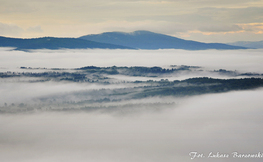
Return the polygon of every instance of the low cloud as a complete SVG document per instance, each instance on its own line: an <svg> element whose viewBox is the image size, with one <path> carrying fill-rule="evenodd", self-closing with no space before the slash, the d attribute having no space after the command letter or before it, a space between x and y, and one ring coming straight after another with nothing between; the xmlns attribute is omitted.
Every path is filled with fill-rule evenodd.
<svg viewBox="0 0 263 162"><path fill-rule="evenodd" d="M44 31L42 30L41 26L35 26L33 27L29 27L26 31L28 32L41 33Z"/></svg>
<svg viewBox="0 0 263 162"><path fill-rule="evenodd" d="M262 73L263 65L261 64L262 56L262 50L229 50L223 51L215 50L195 51L177 50L173 49L159 50L102 50L85 49L81 50L32 50L31 52L13 51L2 51L0 57L0 64L2 68L8 68L6 69L0 69L0 71L6 72L7 70L13 71L17 71L19 67L23 66L37 68L37 67L56 68L77 68L87 66L97 66L101 67L116 66L142 66L151 67L155 66L166 67L172 65L181 65L198 66L213 70L223 69L235 71L236 70L242 72L253 72ZM149 58L151 58L151 62L148 62ZM103 62L100 60L104 59Z"/></svg>
<svg viewBox="0 0 263 162"><path fill-rule="evenodd" d="M1 23L0 21L0 36L15 37L20 37L24 35L30 34L31 32L31 34L42 33L44 32L41 27L42 26L34 26L30 27L25 30L22 28L14 24L9 24Z"/></svg>
<svg viewBox="0 0 263 162"><path fill-rule="evenodd" d="M224 26L220 25L215 25L217 26L211 25L213 26L204 26L199 28L198 30L202 31L203 32L230 32L243 30L243 28L237 25Z"/></svg>
<svg viewBox="0 0 263 162"><path fill-rule="evenodd" d="M21 35L24 31L22 28L16 25L10 24L5 24L0 22L0 35L4 36L6 35L10 36L8 35L13 36L17 36Z"/></svg>
<svg viewBox="0 0 263 162"><path fill-rule="evenodd" d="M247 153L257 153L261 151L263 131L259 129L262 122L262 111L261 106L263 103L260 97L263 93L262 90L234 92L220 94L206 95L188 98L181 100L181 103L172 109L165 109L162 111L139 114L129 116L113 116L107 113L101 113L95 112L91 113L42 113L7 115L1 115L0 121L1 125L0 148L1 161L19 162L32 161L36 162L47 161L63 161L68 162L72 161L81 162L87 161L106 162L112 161L117 162L155 162L164 161L168 162L179 161L191 162L189 154L191 152L203 153L206 158L196 158L195 161L200 161L208 162L215 159L207 158L207 155L211 152L229 154L230 158L221 158L220 160L224 162L241 162L249 160L247 159L232 158L232 152ZM248 159L257 162L262 161L262 159Z"/></svg>
<svg viewBox="0 0 263 162"><path fill-rule="evenodd" d="M208 153L220 153L229 154L229 158L216 159L223 162L244 162L248 159L232 158L232 152L256 154L261 151L263 130L259 129L262 124L263 89L202 95L193 97L157 97L119 101L98 103L93 104L104 111L51 111L50 106L66 108L78 108L74 101L82 100L87 103L87 97L97 95L101 97L100 91L90 91L105 88L103 92L118 90L115 94L125 97L125 84L96 85L92 83L49 82L28 83L21 78L2 78L0 84L0 106L9 109L14 101L17 110L31 108L26 106L32 101L37 101L31 105L32 111L17 112L12 114L0 113L0 160L12 162L41 162L45 161L84 162L88 161L101 162L172 162L177 161L192 162L189 152L204 153L205 158L197 158L193 161L202 162L209 162L215 159L207 158ZM149 67L154 66L169 67L169 65L183 65L201 66L209 70L223 69L263 73L262 57L262 50L244 50L218 51L214 50L200 51L167 50L41 50L27 52L6 50L1 48L0 63L2 67L0 71L22 71L38 72L45 69L18 69L22 66L31 67L62 68L66 71L71 71L66 68L76 68L86 66L145 66ZM36 109L38 101L45 109ZM258 162L262 159L249 159L251 161ZM118 79L128 80L126 76ZM115 105L124 107L111 108ZM200 71L200 76L204 71Z"/></svg>

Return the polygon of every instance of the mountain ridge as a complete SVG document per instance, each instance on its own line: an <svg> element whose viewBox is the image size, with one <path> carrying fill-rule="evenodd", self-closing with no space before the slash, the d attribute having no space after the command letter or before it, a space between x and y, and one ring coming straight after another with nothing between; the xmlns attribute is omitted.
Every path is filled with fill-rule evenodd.
<svg viewBox="0 0 263 162"><path fill-rule="evenodd" d="M27 51L25 50L40 49L52 49L50 50L59 49L64 49L62 48L71 49L85 49L89 48L94 49L94 48L109 49L132 49L132 48L119 45L115 45L113 44L96 42L77 38L63 38L51 37L31 38L24 39L20 38L14 38L4 37L0 36L0 47L14 47L16 51L17 50L22 50Z"/></svg>
<svg viewBox="0 0 263 162"><path fill-rule="evenodd" d="M93 34L82 36L78 38L69 38L65 37L61 38L57 37L51 37L29 38L24 39L22 38L13 38L0 36L0 47L12 47L16 50L20 50L25 51L36 49L52 49L50 50L59 49L145 49L149 50L164 49L173 49L196 50L203 50L212 49L223 50L244 49L248 49L245 47L236 46L220 43L206 43L183 39L171 36L152 32L144 30L139 30L132 32L128 33L122 32L107 32L99 34Z"/></svg>
<svg viewBox="0 0 263 162"><path fill-rule="evenodd" d="M95 34L87 35L79 37L81 39L89 40L104 43L109 43L132 47L132 48L139 49L175 49L196 50L217 49L248 49L244 47L242 47L229 45L221 43L204 43L190 40L186 40L179 38L153 32L142 30L132 32L128 33L122 32L107 32L99 34Z"/></svg>

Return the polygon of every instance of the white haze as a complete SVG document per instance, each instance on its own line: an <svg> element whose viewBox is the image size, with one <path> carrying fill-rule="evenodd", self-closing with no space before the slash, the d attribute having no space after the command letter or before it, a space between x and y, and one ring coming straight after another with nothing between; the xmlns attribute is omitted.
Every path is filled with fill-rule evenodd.
<svg viewBox="0 0 263 162"><path fill-rule="evenodd" d="M248 153L257 153L262 151L263 140L262 139L263 132L261 128L263 109L262 110L263 101L261 97L263 94L263 89L253 91L232 92L223 94L204 95L187 99L173 109L169 109L159 112L150 112L127 116L112 116L111 114L91 113L41 113L9 115L1 115L0 122L1 127L0 136L0 157L1 161L15 162L56 162L60 161L67 162L85 162L89 161L100 162L158 162L163 161L168 162L181 161L185 162L196 161L202 161L207 162L214 161L229 162L252 161L262 161L262 159L240 159L231 157L231 152ZM207 158L197 159L191 160L188 154L194 151L207 155L211 152L218 153L230 154L230 158L211 159Z"/></svg>
<svg viewBox="0 0 263 162"><path fill-rule="evenodd" d="M174 74L174 73L171 74L154 77L149 77L133 76L115 75L110 76L110 77L118 80L129 81L145 81L152 80L159 81L162 79L166 79L170 81L179 80L184 80L190 78L205 77L209 77L221 79L229 79L236 78L234 79L246 78L250 78L250 76L238 76L224 75L211 72L205 71L192 71L190 72L182 72Z"/></svg>
<svg viewBox="0 0 263 162"><path fill-rule="evenodd" d="M4 103L10 104L13 103L19 103L27 101L31 102L29 101L35 98L48 96L65 94L70 92L74 92L86 90L112 89L119 88L125 88L132 87L136 86L133 84L126 85L122 84L116 84L106 85L86 83L56 82L51 82L43 83L39 82L35 83L19 82L12 81L14 82L7 82L8 80L4 81L6 82L0 82L0 106L3 106Z"/></svg>
<svg viewBox="0 0 263 162"><path fill-rule="evenodd" d="M90 162L169 162L180 161L184 162L197 161L208 162L212 161L229 162L262 161L262 159L231 158L231 152L250 153L262 152L263 140L262 141L263 132L262 128L263 116L262 101L263 89L256 90L238 91L225 93L204 95L185 98L152 98L130 101L136 103L175 102L172 108L164 106L159 108L163 111L142 111L135 113L121 115L121 113L109 113L97 111L91 112L40 112L9 114L0 114L0 161L7 162ZM205 69L214 70L222 69L231 70L237 70L241 72L252 72L263 73L263 59L262 50L234 50L218 51L214 50L200 51L168 50L58 50L54 51L42 50L28 52L18 51L11 51L7 48L0 48L0 71L4 72L9 71L29 71L25 69L18 69L22 66L37 68L75 68L94 65L103 67L110 66L159 66L167 68L171 65L179 65L200 66ZM14 78L1 79L0 86L0 107L6 102L13 103L27 102L36 97L49 96L84 90L107 88L117 88L128 87L124 84L118 84L104 85L84 83L55 82L33 83L19 82ZM197 152L207 155L211 152L218 153L230 154L230 158L211 159L207 158L197 158L191 161L189 152ZM146 77L130 77L116 76L116 78L127 80L146 80ZM188 78L198 74L184 75L169 77L169 80L181 78ZM201 75L210 76L209 72Z"/></svg>
<svg viewBox="0 0 263 162"><path fill-rule="evenodd" d="M57 68L77 68L85 66L99 66L103 67L108 66L156 66L167 67L170 65L182 65L201 66L211 70L225 69L230 70L238 70L242 72L254 72L263 73L263 66L262 61L263 59L262 50L213 50L197 51L175 50L171 49L165 50L98 50L100 49L92 50L50 50L32 50L31 52L15 51L11 51L6 48L1 48L0 63L0 70L4 72L8 70L15 71L21 66L38 68L36 67Z"/></svg>

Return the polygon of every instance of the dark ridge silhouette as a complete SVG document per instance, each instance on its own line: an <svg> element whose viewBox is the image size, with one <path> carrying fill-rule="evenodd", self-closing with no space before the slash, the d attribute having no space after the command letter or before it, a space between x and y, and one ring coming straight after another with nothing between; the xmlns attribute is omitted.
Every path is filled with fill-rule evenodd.
<svg viewBox="0 0 263 162"><path fill-rule="evenodd" d="M94 48L105 49L149 49L153 50L158 49L176 49L195 50L199 50L216 49L220 50L241 49L247 49L247 47L243 47L230 45L219 43L205 43L182 39L162 34L155 33L147 31L136 31L131 33L117 32L108 32L100 34L95 34L83 36L79 38L64 38L50 37L36 38L26 39L16 38L0 37L0 47L13 47L17 50L23 50L25 51L33 49L85 49L89 48L94 49Z"/></svg>
<svg viewBox="0 0 263 162"><path fill-rule="evenodd" d="M137 49L175 49L196 50L216 49L220 50L239 49L247 49L246 47L242 47L229 45L220 43L204 43L195 41L187 40L182 39L162 34L146 31L136 31L134 32L129 33L119 32L108 32L100 34L96 34L88 35L80 37L82 39L99 42L104 43L108 43L125 46L131 47Z"/></svg>
<svg viewBox="0 0 263 162"><path fill-rule="evenodd" d="M84 49L91 48L112 49L132 49L132 48L119 45L117 45L106 43L102 43L86 40L75 38L64 38L46 37L40 38L24 39L16 38L0 37L0 47L13 47L17 50L21 50L40 49L64 49L62 48L71 49Z"/></svg>

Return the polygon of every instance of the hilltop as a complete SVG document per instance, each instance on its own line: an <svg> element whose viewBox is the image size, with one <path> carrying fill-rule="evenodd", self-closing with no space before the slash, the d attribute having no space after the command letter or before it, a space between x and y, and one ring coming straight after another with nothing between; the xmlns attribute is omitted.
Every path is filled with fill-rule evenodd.
<svg viewBox="0 0 263 162"><path fill-rule="evenodd" d="M87 40L99 42L104 43L109 43L119 45L126 46L137 49L175 49L196 50L217 49L222 49L226 50L231 49L246 49L246 47L243 47L230 45L219 43L204 43L190 40L186 40L174 37L167 35L156 33L148 31L138 30L140 31L135 31L130 33L118 32L108 32L100 34L93 34L80 37L79 38Z"/></svg>

